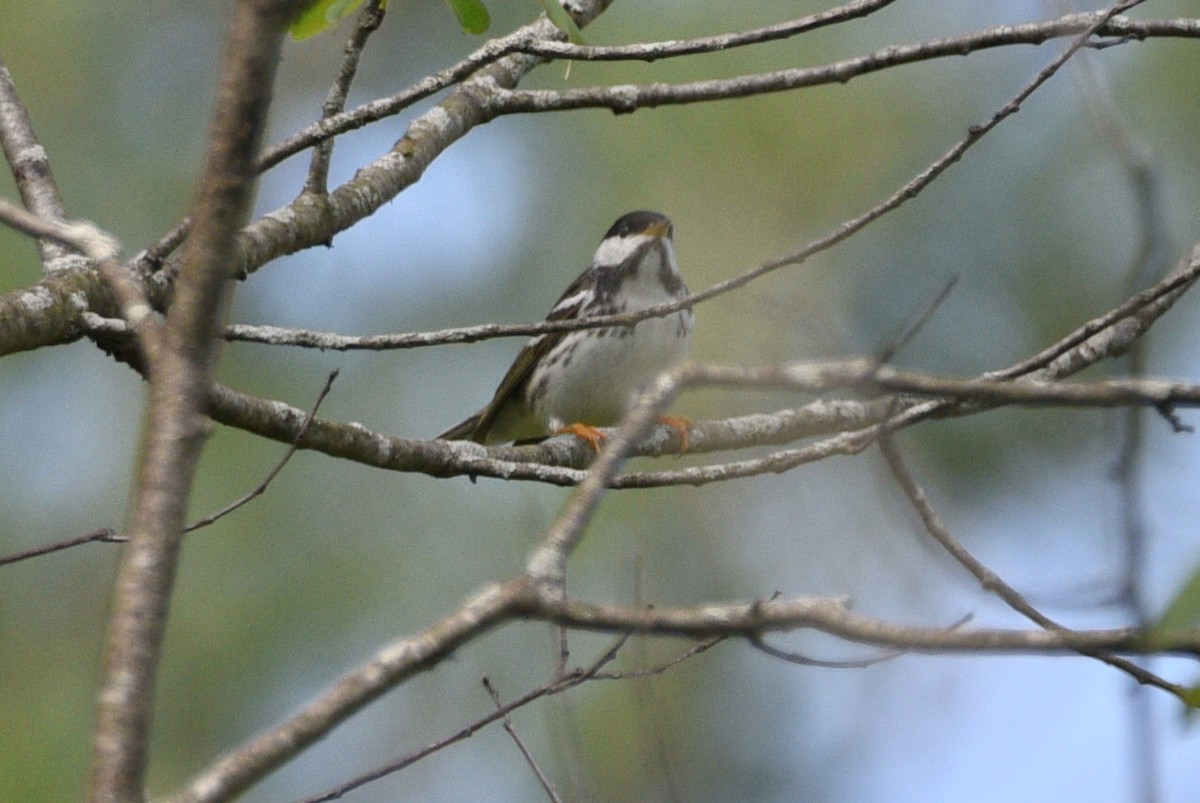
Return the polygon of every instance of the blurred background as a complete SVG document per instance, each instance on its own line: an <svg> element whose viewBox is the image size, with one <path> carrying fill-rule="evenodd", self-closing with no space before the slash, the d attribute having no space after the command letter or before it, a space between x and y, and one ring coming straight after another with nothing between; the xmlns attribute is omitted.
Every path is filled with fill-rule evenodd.
<svg viewBox="0 0 1200 803"><path fill-rule="evenodd" d="M599 110L500 119L469 134L381 212L322 248L271 263L238 288L231 320L364 334L539 319L581 269L612 220L632 208L659 209L674 218L680 263L694 291L794 249L882 200L1008 100L1066 45L1057 41L898 68L837 85L740 101L613 114ZM515 727L568 800L885 801L1193 799L1200 739L1172 698L1150 692L1148 719L1138 719L1128 678L1085 658L903 656L862 670L797 667L729 642L647 681L592 684L518 712ZM878 348L953 275L958 287L897 362L938 373L972 374L1014 363L1124 299L1141 237L1134 189L1106 127L1116 122L1150 158L1169 263L1200 239L1200 48L1194 40L1156 40L1084 54L917 199L832 251L699 308L694 358L751 364L858 354ZM278 722L384 644L427 625L483 583L513 575L568 493L548 486L392 474L301 452L260 500L187 540L160 682L150 788L166 794L225 749ZM809 594L849 596L858 611L902 623L943 626L971 613L980 626L1027 627L931 545L874 451L752 481L609 495L571 569L572 592L589 600L665 604ZM0 49L50 156L70 215L97 221L136 253L187 212L199 166L228 3L99 1L17 4L0 25ZM1122 413L1024 409L926 425L898 439L949 527L973 552L1050 615L1078 628L1127 624L1130 612L1113 603L1125 565L1121 510L1112 475L1124 428ZM7 357L0 365L0 551L5 554L124 522L144 402L141 380L84 342ZM92 545L0 569L0 800L78 800L86 784L93 702L118 545ZM241 390L308 408L331 369L342 371L321 415L404 437L432 436L484 404L521 343L511 341L362 355L238 345L225 349L220 378ZM509 700L550 679L559 642L549 626L517 623L497 631L377 702L245 797L258 802L306 797L448 735L493 709L481 676ZM718 77L827 62L884 47L1061 14L1065 3L929 0L769 46L655 63L546 65L524 85L547 88ZM1149 420L1142 488L1147 540L1144 594L1160 610L1200 562L1197 441ZM358 801L538 800L543 793L507 735L495 726L346 798ZM388 95L478 47L439 0L397 1L367 51L351 103ZM584 33L594 45L687 37L777 22L824 8L823 2L690 3L622 0ZM269 139L277 142L316 117L351 23L338 33L286 46ZM218 427L204 456L191 510L199 518L251 489L283 453L284 446ZM1200 381L1197 299L1185 297L1146 341L1150 373ZM331 180L340 183L402 136L410 113L338 139ZM675 411L698 418L774 410L803 399L711 390L682 397ZM31 284L40 274L31 242L0 230L0 291ZM301 189L308 159L301 155L268 174L259 191L259 213L285 205ZM616 662L623 670L652 665L688 649L687 642L632 640ZM869 657L872 650L799 634L771 642L822 659ZM540 5L492 1L493 35L527 22ZM588 664L610 644L604 636L572 635L572 661ZM1154 660L1152 669L1180 683L1196 682L1195 663ZM1196 13L1193 2L1163 0L1136 12L1163 18Z"/></svg>

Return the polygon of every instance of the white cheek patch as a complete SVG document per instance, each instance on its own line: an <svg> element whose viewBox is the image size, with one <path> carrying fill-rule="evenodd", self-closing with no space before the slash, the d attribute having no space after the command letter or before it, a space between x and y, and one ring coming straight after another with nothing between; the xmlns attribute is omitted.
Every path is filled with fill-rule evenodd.
<svg viewBox="0 0 1200 803"><path fill-rule="evenodd" d="M616 266L625 262L641 247L652 239L649 235L637 235L628 237L613 237L603 240L598 247L593 260L593 264L599 266Z"/></svg>

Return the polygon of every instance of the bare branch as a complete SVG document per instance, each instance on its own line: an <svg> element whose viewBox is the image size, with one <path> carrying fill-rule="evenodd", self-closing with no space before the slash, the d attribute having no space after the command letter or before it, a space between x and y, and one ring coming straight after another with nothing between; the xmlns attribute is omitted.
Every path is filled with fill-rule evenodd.
<svg viewBox="0 0 1200 803"><path fill-rule="evenodd" d="M11 74L5 63L0 58L0 147L8 163L25 207L37 217L52 221L65 221L66 213L58 186L54 178L47 152L35 133L27 111L18 94ZM81 261L61 246L65 243L50 237L51 242L39 242L39 251L44 270L48 273L79 267Z"/></svg>
<svg viewBox="0 0 1200 803"><path fill-rule="evenodd" d="M64 221L50 220L28 212L0 199L0 221L31 236L36 236L79 252L95 262L101 275L112 289L120 305L123 317L137 334L152 363L159 346L160 331L152 309L140 287L117 258L121 246L115 238L88 221Z"/></svg>
<svg viewBox="0 0 1200 803"><path fill-rule="evenodd" d="M646 432L654 419L672 399L678 387L676 372L662 374L644 390L636 404L627 414L614 435L610 437L588 472L568 499L559 515L541 542L533 551L526 565L527 574L538 581L547 582L561 590L565 584L567 560L578 545L587 526L612 478L623 463L632 447Z"/></svg>
<svg viewBox="0 0 1200 803"><path fill-rule="evenodd" d="M679 372L679 381L688 387L704 384L783 389L806 393L821 393L840 388L930 396L935 400L909 404L903 411L889 416L890 402L821 401L773 416L758 415L718 422L695 422L690 435L692 453L793 441L800 437L834 431L842 433L816 443L750 460L658 472L631 473L609 479L610 487L623 488L706 483L787 470L834 455L856 454L874 442L884 421L890 432L938 416L975 414L992 405L1007 404L1103 407L1138 405L1153 407L1192 406L1200 403L1200 386L1159 380L1122 380L1069 384L1045 380L1004 381L992 378L1004 372L973 379L942 378L899 371L866 359L752 368L692 364ZM555 466L582 466L591 454L586 445L556 440L535 446L486 448L474 443L407 440L370 432L363 427L315 419L306 437L296 440L297 429L306 418L303 412L277 402L264 402L219 386L214 388L209 413L215 420L282 441L390 470L423 472L432 476L474 475L575 485L586 475L576 469ZM666 427L630 454L653 455L677 447ZM1079 370L1105 355L1105 350L1084 348L1091 340L1076 346L1092 358L1067 361L1062 367ZM1107 329L1092 336L1107 338Z"/></svg>
<svg viewBox="0 0 1200 803"><path fill-rule="evenodd" d="M710 53L787 38L822 27L866 16L890 4L893 0L860 0L803 18L749 30L690 39L608 46L578 45L565 42L529 42L520 51L549 58L589 61L654 61L665 58ZM995 26L980 32L921 44L890 48L861 58L862 62L891 60L886 67L949 55L964 55L989 48L1021 44L1039 45L1051 40L1078 34L1086 30L1104 11L1062 15L1056 19L1012 25ZM1188 18L1168 20L1137 20L1115 15L1093 35L1110 38L1116 42L1139 41L1152 37L1200 38L1200 20Z"/></svg>
<svg viewBox="0 0 1200 803"><path fill-rule="evenodd" d="M651 667L633 670L608 672L596 672L594 677L598 680L624 680L656 676L662 674L673 667L707 651L728 639L724 637L714 637L709 639L699 642L678 655L661 664Z"/></svg>
<svg viewBox="0 0 1200 803"><path fill-rule="evenodd" d="M970 654L989 652L1051 655L1100 650L1136 654L1151 652L1158 654L1173 653L1194 658L1200 651L1200 634L1188 630L1171 633L1166 650L1154 651L1140 630L1133 628L1072 631L904 627L852 613L840 600L824 598L802 598L716 604L676 608L658 607L646 609L594 604L572 599L562 600L545 591L519 614L527 618L545 620L576 628L603 632L627 631L694 638L745 636L810 628L852 642L921 653Z"/></svg>
<svg viewBox="0 0 1200 803"><path fill-rule="evenodd" d="M88 534L3 556L0 556L0 567L33 558L39 557L59 551L90 543L125 543L128 539L124 536L118 535L112 529L104 528Z"/></svg>
<svg viewBox="0 0 1200 803"><path fill-rule="evenodd" d="M227 800L243 791L289 759L301 752L365 705L410 677L437 664L456 649L504 622L524 592L519 581L484 588L457 609L414 636L397 641L381 649L370 661L340 678L328 692L312 702L287 721L223 756L189 782L185 790L168 799L173 803L204 803Z"/></svg>
<svg viewBox="0 0 1200 803"><path fill-rule="evenodd" d="M888 650L876 655L860 659L833 660L829 659L814 659L796 652L783 650L775 647L766 642L764 638L757 634L747 637L747 642L753 647L763 653L786 662L802 666L835 669L860 669L876 665L903 655L906 651L897 649Z"/></svg>
<svg viewBox="0 0 1200 803"><path fill-rule="evenodd" d="M531 767L548 798L556 803L561 803L561 799L552 783L539 766L528 748L517 733L513 725L510 712L503 715L503 725L504 729L514 741L526 762ZM491 697L498 711L504 707L498 692L490 680L485 677L482 682L485 688Z"/></svg>
<svg viewBox="0 0 1200 803"><path fill-rule="evenodd" d="M1108 348L1086 348L1087 344L1108 331L1111 337L1120 338L1117 347L1129 347L1153 321L1169 310L1176 300L1193 285L1200 275L1200 242L1193 246L1189 257L1181 261L1177 269L1155 285L1135 295L1106 314L1086 323L1041 352L1006 369L985 374L986 378L1009 379L1041 372L1051 378L1058 377L1075 370L1076 355L1095 354ZM1117 323L1125 324L1119 331Z"/></svg>
<svg viewBox="0 0 1200 803"><path fill-rule="evenodd" d="M500 38L488 41L484 46L457 64L428 76L416 84L398 93L325 118L264 151L256 165L259 172L265 172L288 158L335 136L352 131L394 115L439 92L466 80L481 69L519 51L519 46L526 41L545 35L554 36L553 32L539 25L535 31L532 24Z"/></svg>
<svg viewBox="0 0 1200 803"><path fill-rule="evenodd" d="M286 722L223 757L191 781L185 791L169 799L173 803L197 803L222 800L236 794L309 745L381 694L513 617L546 621L581 629L621 633L637 632L698 638L736 637L759 638L765 633L812 629L853 642L912 652L977 655L980 651L1051 655L1096 651L1200 655L1200 634L1190 631L1165 634L1162 642L1153 643L1137 628L1081 631L903 627L849 612L843 600L820 598L777 599L675 608L655 608L596 605L565 597L553 579L540 583L526 573L500 586L488 586L455 611L417 635L382 648L372 660L338 680L333 688ZM454 736L314 800L329 800L354 787L407 765L451 742L464 738L504 714L498 710ZM571 684L578 675L570 674L550 684Z"/></svg>
<svg viewBox="0 0 1200 803"><path fill-rule="evenodd" d="M843 84L856 77L911 63L968 54L995 47L1042 43L1059 37L1077 36L1068 50L1072 53L1085 46L1093 35L1114 36L1116 42L1136 41L1151 35L1146 27L1116 15L1144 1L1126 0L1105 11L1069 15L1057 20L991 27L980 32L908 45L888 47L870 54L811 68L795 68L723 79L704 80L673 84L663 83L557 90L515 90L498 92L491 102L495 114L532 113L603 107L617 113L628 113L645 108L740 98L834 83ZM690 43L671 43L620 48L587 48L566 45L548 46L555 56L593 59L603 57L645 59L656 51L668 56L673 48L690 49ZM1159 21L1153 35L1200 37L1200 20L1186 19ZM538 53L540 46L530 45L528 49Z"/></svg>
<svg viewBox="0 0 1200 803"><path fill-rule="evenodd" d="M345 48L341 67L322 108L322 119L327 119L343 111L350 86L357 72L360 57L368 39L382 24L386 12L382 0L369 0L362 7L353 33ZM314 151L305 188L306 192L324 194L327 190L328 172L332 155L334 139L330 138L321 142Z"/></svg>
<svg viewBox="0 0 1200 803"><path fill-rule="evenodd" d="M865 17L891 4L894 0L854 0L843 5L793 20L741 31L682 40L613 46L576 45L567 42L545 41L530 42L521 46L520 51L549 58L594 61L640 60L650 62L664 58L720 52L747 46L782 40L825 27Z"/></svg>
<svg viewBox="0 0 1200 803"><path fill-rule="evenodd" d="M958 276L954 276L947 280L934 296L907 322L897 335L883 345L876 355L876 361L881 364L891 362L898 351L908 344L924 326L936 311L945 301L958 282Z"/></svg>
<svg viewBox="0 0 1200 803"><path fill-rule="evenodd" d="M881 451L894 478L921 519L927 531L952 558L971 573L984 589L995 594L1011 608L1040 626L1052 632L1071 632L1067 628L1043 614L1011 586L972 555L950 532L929 502L924 490L914 477L889 437L885 435L880 441ZM1101 650L1081 650L1081 654L1094 658L1124 672L1140 683L1154 686L1173 694L1186 703L1186 690L1180 685L1171 683L1144 669L1133 662Z"/></svg>
<svg viewBox="0 0 1200 803"><path fill-rule="evenodd" d="M253 181L252 162L261 136L285 26L303 0L247 2L236 5L224 56L204 175L185 264L177 282L162 349L151 371L150 408L129 532L130 541L119 569L105 657L104 678L99 698L90 795L95 803L118 803L143 799L155 681L190 489L205 434L204 410L215 356L215 337L226 294L226 266L233 258L236 232L249 215Z"/></svg>
<svg viewBox="0 0 1200 803"><path fill-rule="evenodd" d="M301 803L319 803L340 798L348 792L403 769L442 749L472 736L482 728L541 698L555 695L573 688L591 679L605 676L600 670L614 659L627 639L628 635L620 635L604 653L587 668L581 668L556 676L552 681L527 693L479 719L450 736L439 740L386 765L359 776L320 795L306 799Z"/></svg>
<svg viewBox="0 0 1200 803"><path fill-rule="evenodd" d="M316 400L310 410L296 437L283 456L260 483L241 497L214 513L204 517L189 525L184 530L185 534L209 525L240 508L264 493L269 485L296 453L299 440L303 438L320 406L330 391L333 383L340 373L336 370L330 373Z"/></svg>

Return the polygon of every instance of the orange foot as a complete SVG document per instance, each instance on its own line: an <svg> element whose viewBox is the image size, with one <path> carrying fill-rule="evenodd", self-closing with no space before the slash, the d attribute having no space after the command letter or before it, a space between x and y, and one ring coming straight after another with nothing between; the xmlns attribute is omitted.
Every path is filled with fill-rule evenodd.
<svg viewBox="0 0 1200 803"><path fill-rule="evenodd" d="M607 439L607 435L595 427L580 422L576 422L554 430L552 435L573 435L587 442L596 454L600 453L602 443ZM678 416L659 416L659 422L673 429L679 437L681 453L689 451L689 429L693 422L690 418Z"/></svg>
<svg viewBox="0 0 1200 803"><path fill-rule="evenodd" d="M673 429L677 434L680 440L680 449L681 453L687 452L689 448L689 430L693 422L690 418L679 416L659 416L659 422Z"/></svg>
<svg viewBox="0 0 1200 803"><path fill-rule="evenodd" d="M599 454L601 447L601 443L607 439L606 435L598 429L578 421L569 425L554 430L553 435L560 435L571 434L589 443L595 453Z"/></svg>

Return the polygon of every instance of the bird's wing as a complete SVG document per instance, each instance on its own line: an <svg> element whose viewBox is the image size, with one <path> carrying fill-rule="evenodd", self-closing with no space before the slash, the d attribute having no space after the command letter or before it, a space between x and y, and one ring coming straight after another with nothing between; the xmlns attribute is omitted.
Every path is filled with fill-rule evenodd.
<svg viewBox="0 0 1200 803"><path fill-rule="evenodd" d="M519 353L500 383L491 401L480 413L471 439L483 443L502 408L513 401L524 403L516 394L521 394L536 365L567 333L563 332L553 332L533 337ZM582 273L564 292L546 317L546 321L568 320L580 317L580 313L593 296L595 280L591 269Z"/></svg>

